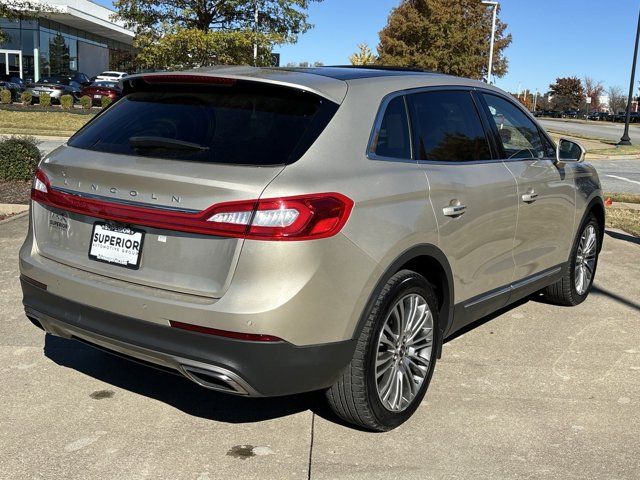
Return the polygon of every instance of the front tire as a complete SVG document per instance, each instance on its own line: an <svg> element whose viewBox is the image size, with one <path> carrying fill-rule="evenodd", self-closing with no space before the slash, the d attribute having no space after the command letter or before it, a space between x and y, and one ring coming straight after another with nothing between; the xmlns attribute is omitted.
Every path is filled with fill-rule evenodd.
<svg viewBox="0 0 640 480"><path fill-rule="evenodd" d="M328 403L333 411L343 420L372 431L385 431L393 429L407 420L418 407L427 390L435 365L440 340L438 318L437 299L433 288L424 277L413 271L402 270L389 279L372 306L363 329L358 338L354 357L339 379L327 392Z"/></svg>
<svg viewBox="0 0 640 480"><path fill-rule="evenodd" d="M591 289L595 275L600 247L599 228L598 222L594 215L590 214L582 225L579 235L572 250L568 270L558 282L547 287L543 291L544 296L553 303L565 306L574 306L583 302L587 297Z"/></svg>

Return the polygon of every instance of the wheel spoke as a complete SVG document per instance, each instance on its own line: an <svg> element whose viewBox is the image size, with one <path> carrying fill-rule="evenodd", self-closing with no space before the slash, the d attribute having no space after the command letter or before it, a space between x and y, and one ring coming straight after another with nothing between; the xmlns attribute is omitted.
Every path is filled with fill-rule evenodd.
<svg viewBox="0 0 640 480"><path fill-rule="evenodd" d="M379 334L378 347L375 363L375 376L378 395L386 409L393 411L402 411L410 404L419 392L429 370L432 351L433 337L433 316L425 299L419 294L409 294L398 300L391 309Z"/></svg>

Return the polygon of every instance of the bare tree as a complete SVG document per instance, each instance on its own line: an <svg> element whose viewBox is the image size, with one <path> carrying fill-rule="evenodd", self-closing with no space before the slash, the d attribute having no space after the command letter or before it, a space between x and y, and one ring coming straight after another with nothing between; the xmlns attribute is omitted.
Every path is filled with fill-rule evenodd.
<svg viewBox="0 0 640 480"><path fill-rule="evenodd" d="M607 90L608 99L609 103L609 112L616 113L620 111L624 111L626 108L626 99L622 88L618 86L610 86Z"/></svg>
<svg viewBox="0 0 640 480"><path fill-rule="evenodd" d="M586 76L583 81L585 94L587 98L591 98L591 102L590 105L587 105L588 109L598 111L600 108L600 97L604 91L604 87L601 81L595 81L593 78Z"/></svg>

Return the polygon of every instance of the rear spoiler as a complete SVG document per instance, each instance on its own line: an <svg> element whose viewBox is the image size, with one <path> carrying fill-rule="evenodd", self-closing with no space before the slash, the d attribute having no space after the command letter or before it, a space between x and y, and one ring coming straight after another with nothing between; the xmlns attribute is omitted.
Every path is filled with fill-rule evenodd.
<svg viewBox="0 0 640 480"><path fill-rule="evenodd" d="M327 99L337 104L341 104L345 97L347 89L346 82L318 75L302 73L295 73L284 71L257 69L261 73L269 73L262 75L244 75L219 73L214 71L210 73L190 72L164 72L139 74L128 76L121 80L123 95L142 90L146 90L150 85L166 84L207 85L211 86L230 87L240 84L256 83L290 88L311 93ZM305 82L291 82L293 78L303 80Z"/></svg>

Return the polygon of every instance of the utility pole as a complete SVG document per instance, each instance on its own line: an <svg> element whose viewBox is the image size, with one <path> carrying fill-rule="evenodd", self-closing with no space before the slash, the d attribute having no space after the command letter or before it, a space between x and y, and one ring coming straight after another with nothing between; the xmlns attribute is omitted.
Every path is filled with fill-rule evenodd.
<svg viewBox="0 0 640 480"><path fill-rule="evenodd" d="M496 1L482 1L482 4L487 5L493 6L493 12L492 25L490 45L489 60L488 66L487 83L492 84L492 69L494 48L495 36L496 25L498 2Z"/></svg>
<svg viewBox="0 0 640 480"><path fill-rule="evenodd" d="M640 36L640 12L639 12L637 29L635 41L633 60L632 66L630 83L628 99L626 112L625 123L625 127L624 132L618 144L619 145L631 145L629 134L630 112L633 95L635 76L638 48L638 44Z"/></svg>
<svg viewBox="0 0 640 480"><path fill-rule="evenodd" d="M537 109L537 100L538 90L536 87L535 91L534 100L533 111L535 112Z"/></svg>
<svg viewBox="0 0 640 480"><path fill-rule="evenodd" d="M259 11L258 0L255 0L254 5L254 35L253 54L254 66L257 66L258 49L257 40L258 25L259 17Z"/></svg>

